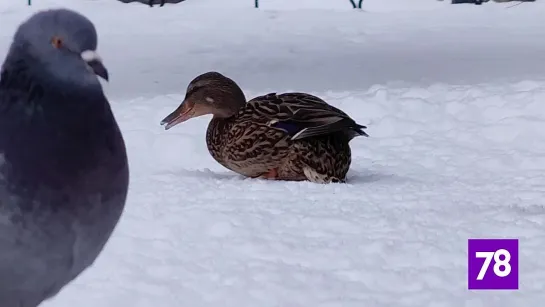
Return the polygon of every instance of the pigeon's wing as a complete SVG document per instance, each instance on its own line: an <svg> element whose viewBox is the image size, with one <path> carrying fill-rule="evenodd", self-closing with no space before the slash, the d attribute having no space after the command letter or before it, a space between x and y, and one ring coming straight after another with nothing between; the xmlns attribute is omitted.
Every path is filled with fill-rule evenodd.
<svg viewBox="0 0 545 307"><path fill-rule="evenodd" d="M35 230L26 227L24 221L18 217L16 212L10 212L9 203L4 199L0 208L0 306L34 306L56 294L64 285L54 283L61 279L57 276L60 272L54 269L58 265L70 266L72 253L69 249L64 253L60 253L55 249L51 249L50 242L44 232L42 240ZM61 239L75 242L73 234L65 233Z"/></svg>
<svg viewBox="0 0 545 307"><path fill-rule="evenodd" d="M24 236L24 232L23 228L19 228L14 222L17 213L15 211L12 203L6 195L5 189L0 189L0 202L0 293L0 306L25 306L20 300L27 284L30 286L33 281L27 277L34 275L28 273L35 271L37 265L41 265L38 259L29 259L28 246L23 242L18 241ZM30 293L25 293L25 296L34 296ZM40 269L45 273L45 268Z"/></svg>
<svg viewBox="0 0 545 307"><path fill-rule="evenodd" d="M57 293L64 284L57 284L57 281L66 279L65 274L69 272L73 261L73 247L75 243L75 231L67 231L63 229L56 229L58 223L52 223L47 220L43 223L44 217L51 216L47 212L33 213L31 208L36 204L33 198L26 199L13 195L11 191L7 189L8 183L5 178L5 165L10 163L3 160L4 164L0 166L0 306L36 306L44 300ZM66 266L67 270L58 270L59 266ZM49 224L46 230L43 224Z"/></svg>

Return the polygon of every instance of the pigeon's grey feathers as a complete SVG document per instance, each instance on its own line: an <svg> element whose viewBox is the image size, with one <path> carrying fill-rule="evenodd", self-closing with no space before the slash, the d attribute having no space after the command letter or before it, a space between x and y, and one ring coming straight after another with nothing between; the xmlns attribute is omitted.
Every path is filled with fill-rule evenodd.
<svg viewBox="0 0 545 307"><path fill-rule="evenodd" d="M97 37L94 26L87 18L73 11L58 9L37 13L19 27L1 70L0 81L0 307L35 307L52 297L93 263L105 246L122 214L128 190L129 174L125 145L121 133L97 76L109 77L96 51Z"/></svg>

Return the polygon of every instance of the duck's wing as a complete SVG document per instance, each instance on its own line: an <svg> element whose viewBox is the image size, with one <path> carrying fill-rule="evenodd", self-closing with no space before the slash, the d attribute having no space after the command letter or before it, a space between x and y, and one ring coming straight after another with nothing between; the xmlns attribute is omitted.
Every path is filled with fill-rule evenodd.
<svg viewBox="0 0 545 307"><path fill-rule="evenodd" d="M290 135L292 140L296 140L339 132L344 132L351 139L357 136L369 136L364 130L368 127L356 123L354 120L341 110L330 105L323 100L315 96L304 93L287 93L281 94L271 93L266 95L257 97L249 101L245 113L254 117L254 120L265 119L267 124L272 127L283 130Z"/></svg>

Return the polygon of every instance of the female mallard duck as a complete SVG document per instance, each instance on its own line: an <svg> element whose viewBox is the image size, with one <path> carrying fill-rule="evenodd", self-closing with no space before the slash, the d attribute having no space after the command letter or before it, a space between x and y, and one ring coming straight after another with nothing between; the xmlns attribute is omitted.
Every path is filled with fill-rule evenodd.
<svg viewBox="0 0 545 307"><path fill-rule="evenodd" d="M369 136L362 130L368 127L358 124L345 113L313 95L302 93L269 94L255 98L247 102L243 91L233 80L217 72L207 72L195 78L188 86L184 100L176 110L164 118L161 123L167 130L180 123L192 118L208 114L214 115L206 132L206 140L209 152L215 160L228 169L247 177L297 181L307 180L318 183L344 182L351 163L351 152L349 141L358 136Z"/></svg>

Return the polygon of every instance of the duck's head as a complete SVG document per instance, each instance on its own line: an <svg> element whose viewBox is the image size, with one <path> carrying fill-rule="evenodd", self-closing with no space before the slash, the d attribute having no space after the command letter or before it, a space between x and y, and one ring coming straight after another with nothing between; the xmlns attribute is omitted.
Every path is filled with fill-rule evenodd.
<svg viewBox="0 0 545 307"><path fill-rule="evenodd" d="M165 125L165 131L178 124L195 117L210 114L218 118L227 118L234 115L245 105L246 101L245 95L238 85L231 79L217 72L207 72L197 77L191 81L187 88L185 97L182 103L170 114L161 121L161 125Z"/></svg>

